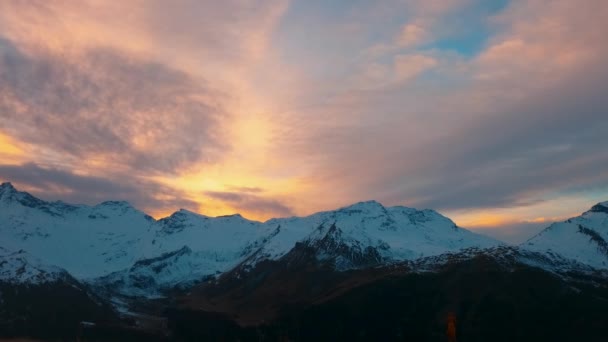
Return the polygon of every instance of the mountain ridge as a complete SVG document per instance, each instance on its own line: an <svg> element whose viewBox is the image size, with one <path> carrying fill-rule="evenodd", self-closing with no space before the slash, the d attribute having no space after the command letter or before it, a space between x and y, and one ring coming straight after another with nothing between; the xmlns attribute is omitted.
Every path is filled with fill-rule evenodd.
<svg viewBox="0 0 608 342"><path fill-rule="evenodd" d="M124 201L105 201L93 206L44 201L16 189L9 183L0 184L0 284L6 293L20 293L21 289L34 288L43 298L61 287L64 298L90 298L80 314L71 318L69 324L78 324L77 317L126 317L140 324L156 324L166 318L187 326L189 317L205 317L207 324L214 326L217 317L228 320L235 332L239 325L257 326L330 305L363 291L362 300L375 298L377 292L364 290L398 281L426 296L427 292L415 285L420 280L448 294L469 293L475 301L481 299L466 289L475 283L467 279L469 275L484 281L484 291L490 291L494 276L520 285L514 295L526 294L528 280L516 274L530 274L540 277L542 283L533 285L537 292L545 283L568 290L567 296L576 295L579 288L592 289L587 298L592 298L596 287L602 295L608 274L608 221L607 202L600 202L579 216L553 224L523 244L512 246L459 227L450 219L431 209L420 210L402 206L386 207L376 201L366 201L302 217L275 218L262 222L249 220L239 215L211 217L183 209L157 220ZM20 303L28 298L16 296L10 312L5 313L9 320L21 314ZM454 292L437 279L446 278L462 281ZM463 313L468 312L465 303L455 298ZM550 297L565 300L560 289ZM443 310L457 304L445 303L437 306ZM115 312L107 312L110 304ZM541 310L543 302L534 307ZM35 310L45 311L44 305Z"/></svg>
<svg viewBox="0 0 608 342"><path fill-rule="evenodd" d="M277 259L289 252L297 242L319 239L317 230L334 225L341 233L340 240L334 247L340 245L344 251L365 250L378 254L382 260L402 260L437 254L472 246L494 246L500 242L458 227L448 218L430 209L419 210L402 206L386 207L376 201L360 202L331 211L325 211L302 217L275 218L262 222L249 220L239 215L211 217L185 210L179 210L167 217L156 220L124 201L105 201L93 206L42 201L26 192L20 192L9 183L3 183L0 207L0 237L14 245L67 270L79 279L94 279L118 272L131 272L138 261L158 258L187 246L193 253L184 262L199 273L192 274L193 280L224 272L244 261L257 262L263 259ZM175 261L164 266L184 267ZM173 280L167 279L167 284L175 285ZM77 260L71 255L80 255ZM169 275L174 272L164 269ZM258 257L250 258L254 253Z"/></svg>
<svg viewBox="0 0 608 342"><path fill-rule="evenodd" d="M215 277L239 266L245 272L265 260L278 260L300 245L315 251L314 256L318 261L328 262L338 271L383 265L460 252L471 248L481 250L508 245L496 240L458 227L452 220L431 209L417 209L400 206L386 207L376 201L362 201L330 211L324 211L302 217L273 218L263 222L249 220L237 214L211 217L183 209L158 220L135 208L126 201L105 201L93 206L43 201L25 192L18 191L11 183L1 183L0 189L0 237L8 248L24 250L35 256L64 269L78 279L108 287L115 285L122 295L157 297L167 290ZM598 268L608 268L608 227L608 217L604 211L608 202L600 202L578 217L549 227L527 242L514 247L533 253L541 253L561 264L562 257ZM581 241L575 249L561 250L555 246L566 245L571 233ZM560 241L552 230L562 230L565 223L568 233ZM573 250L585 251L577 254Z"/></svg>
<svg viewBox="0 0 608 342"><path fill-rule="evenodd" d="M49 205L56 205L77 208L83 207L88 208L121 207L128 207L145 214L157 221L168 219L177 214L192 214L200 217L213 219L214 218L239 217L249 222L267 223L270 221L290 219L305 218L319 214L339 212L361 212L386 211L390 209L412 211L427 212L436 214L445 217L435 210L430 208L418 209L401 205L389 206L385 206L376 200L367 200L355 202L351 204L340 207L334 210L325 210L302 216L291 216L275 218L270 218L264 221L250 219L239 213L228 214L215 216L210 216L184 208L180 208L168 215L160 218L155 218L144 211L136 207L128 201L124 200L106 200L93 205L77 203L68 203L61 200L53 201L47 201L39 198L25 191L20 191L10 182L2 182L0 185L0 200L4 192L11 194L15 194L31 198L38 203Z"/></svg>

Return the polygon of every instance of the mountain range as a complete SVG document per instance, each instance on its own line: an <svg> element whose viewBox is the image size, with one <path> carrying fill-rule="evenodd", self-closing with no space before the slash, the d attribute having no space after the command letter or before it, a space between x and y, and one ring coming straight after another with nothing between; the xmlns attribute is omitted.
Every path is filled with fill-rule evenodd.
<svg viewBox="0 0 608 342"><path fill-rule="evenodd" d="M258 339L261 333L277 339L297 335L316 340L331 340L361 336L337 335L335 328L324 328L325 334L302 335L296 325L324 325L317 319L334 310L345 310L349 296L364 307L392 301L369 289L394 290L396 278L403 282L402 287L416 293L424 290L415 285L426 283L438 293L448 293L442 281L453 282L459 298L468 298L462 286L505 286L506 293L525 283L525 291L541 284L561 289L547 290L558 303L571 290L583 292L590 303L602 302L608 309L608 297L605 292L608 276L608 202L598 203L580 216L552 225L522 244L513 246L459 227L448 218L431 209L419 210L400 206L386 207L375 201L361 202L333 211L322 212L305 217L278 218L262 222L248 220L239 215L209 217L182 209L159 221L123 201L109 201L93 206L44 201L14 188L9 182L0 185L0 304L0 329L7 336L62 337L82 333L82 322L94 322L99 335L101 326L147 333L154 329L154 338L187 340L216 339L220 336L243 340ZM444 304L424 322L441 326L439 316L450 310L472 315L466 300ZM407 337L431 341L442 333L410 335L392 326L372 336L398 340ZM537 285L516 277L522 272L540 278ZM591 319L603 323L607 316L601 307ZM352 321L345 318L339 324L366 326L353 316ZM479 302L479 293L495 293L484 288L467 300ZM482 276L491 271L498 280L497 285ZM488 337L471 327L469 336ZM418 322L413 313L405 318ZM441 331L435 326L426 331ZM62 293L61 299L50 293ZM393 325L408 326L401 321Z"/></svg>

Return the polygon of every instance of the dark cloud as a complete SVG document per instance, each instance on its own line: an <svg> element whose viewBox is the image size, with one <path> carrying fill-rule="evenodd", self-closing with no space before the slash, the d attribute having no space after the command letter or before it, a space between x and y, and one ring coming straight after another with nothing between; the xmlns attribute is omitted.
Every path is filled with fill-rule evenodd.
<svg viewBox="0 0 608 342"><path fill-rule="evenodd" d="M42 49L26 54L7 40L0 40L0 129L22 141L47 148L64 156L89 159L100 158L111 162L112 166L139 172L151 172L172 173L194 163L218 160L228 147L220 135L222 121L227 117L220 104L223 95L201 80L161 64L143 60L109 49L90 50L75 55L54 53Z"/></svg>
<svg viewBox="0 0 608 342"><path fill-rule="evenodd" d="M578 193L591 189L608 189L608 97L608 71L597 63L583 67L554 85L530 92L519 101L499 105L480 113L468 114L466 100L462 106L444 107L441 100L444 93L442 89L428 89L426 94L416 94L421 102L426 102L426 108L411 108L402 104L417 100L409 96L409 87L398 100L402 103L401 113L391 112L394 116L389 120L383 116L385 107L374 101L375 109L360 107L362 111L369 110L370 114L359 120L346 120L316 132L314 145L309 145L305 151L312 157L304 160L317 166L318 182L352 200L376 199L388 204L398 204L443 210L528 206L556 196ZM299 145L290 144L287 136L285 150L298 149ZM385 94L379 94L380 99L386 99Z"/></svg>
<svg viewBox="0 0 608 342"><path fill-rule="evenodd" d="M293 211L288 207L277 200L265 198L250 192L232 192L208 191L204 194L216 200L225 202L234 207L240 210L257 213L265 214L269 213L278 217L293 216Z"/></svg>
<svg viewBox="0 0 608 342"><path fill-rule="evenodd" d="M591 73L579 74L558 86L533 93L522 102L500 110L500 114L484 118L454 135L430 147L427 153L437 160L427 163L426 177L432 176L432 183L415 190L413 197L423 198L418 204L424 206L453 209L477 207L504 207L530 204L543 198L547 193L570 193L588 189L608 187L608 133L608 100L605 95L608 91L608 72L598 70Z"/></svg>
<svg viewBox="0 0 608 342"><path fill-rule="evenodd" d="M21 165L0 165L0 180L13 182L17 188L26 187L36 189L31 193L44 199L53 201L59 199L71 203L82 203L92 205L109 200L127 200L136 207L151 210L167 210L167 208L187 208L194 209L198 208L197 203L187 200L185 194L157 183L143 180L125 175L115 175L110 179L91 176L77 175L70 171L53 168L46 168L33 163L29 163ZM162 195L162 200L155 199L154 195Z"/></svg>
<svg viewBox="0 0 608 342"><path fill-rule="evenodd" d="M147 29L166 45L178 49L196 49L211 61L222 60L237 61L255 54L257 48L250 41L260 39L255 36L270 29L283 11L288 2L283 0L268 1L264 0L253 0L249 1L235 0L211 1L187 0L172 1L169 7L165 1L160 0L146 1Z"/></svg>

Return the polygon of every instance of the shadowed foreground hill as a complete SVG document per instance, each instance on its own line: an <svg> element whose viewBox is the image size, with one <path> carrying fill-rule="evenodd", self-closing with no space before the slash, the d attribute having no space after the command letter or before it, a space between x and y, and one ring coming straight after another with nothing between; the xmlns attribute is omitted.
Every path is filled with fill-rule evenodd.
<svg viewBox="0 0 608 342"><path fill-rule="evenodd" d="M8 283L0 282L0 290L2 301L0 307L0 338L7 337L27 336L37 338L56 339L72 338L76 335L81 321L112 322L117 321L117 317L108 305L98 302L77 283L59 282L52 283L19 285Z"/></svg>
<svg viewBox="0 0 608 342"><path fill-rule="evenodd" d="M447 266L438 273L393 273L372 282L346 290L340 295L284 307L276 321L258 327L240 327L230 316L189 309L180 309L169 312L170 325L178 338L188 341L225 339L258 341L259 337L269 341L291 340L304 341L445 341L448 312L455 312L458 341L606 341L608 321L608 285L588 276L580 275L579 282L566 281L555 274L521 264L507 269L493 258L479 256L470 260ZM361 278L367 270L353 272L353 277ZM283 286L292 286L287 282Z"/></svg>

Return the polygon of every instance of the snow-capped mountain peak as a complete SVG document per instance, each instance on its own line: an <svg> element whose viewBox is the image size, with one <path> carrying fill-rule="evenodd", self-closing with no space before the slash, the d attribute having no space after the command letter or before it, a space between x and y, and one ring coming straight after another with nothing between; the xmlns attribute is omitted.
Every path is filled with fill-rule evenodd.
<svg viewBox="0 0 608 342"><path fill-rule="evenodd" d="M352 213L375 214L386 214L386 208L380 203L374 200L364 201L340 208L340 209L336 210L337 212L346 213Z"/></svg>
<svg viewBox="0 0 608 342"><path fill-rule="evenodd" d="M589 210L589 212L593 212L608 213L608 201L604 202L602 202L595 205Z"/></svg>
<svg viewBox="0 0 608 342"><path fill-rule="evenodd" d="M95 206L95 207L112 208L116 208L120 209L125 208L133 208L133 206L127 201L104 201Z"/></svg>
<svg viewBox="0 0 608 342"><path fill-rule="evenodd" d="M7 192L16 192L16 190L12 184L13 183L8 182L4 182L0 184L0 195L1 195Z"/></svg>
<svg viewBox="0 0 608 342"><path fill-rule="evenodd" d="M24 206L30 207L34 208L46 205L48 203L33 196L26 192L21 192L16 189L10 182L5 182L0 185L0 202L8 205L13 202L17 202Z"/></svg>
<svg viewBox="0 0 608 342"><path fill-rule="evenodd" d="M105 201L94 206L90 208L91 213L89 218L106 218L116 216L134 215L146 217L145 218L150 221L154 221L154 219L150 216L132 206L129 202L125 201Z"/></svg>
<svg viewBox="0 0 608 342"><path fill-rule="evenodd" d="M608 202L603 202L595 205L589 210L585 212L580 216L572 218L560 223L555 223L521 245L520 248L551 255L558 255L597 268L605 269L608 268Z"/></svg>
<svg viewBox="0 0 608 342"><path fill-rule="evenodd" d="M335 210L317 213L309 216L272 219L265 222L251 221L239 215L209 217L183 209L157 221L124 201L108 201L92 206L42 201L5 183L1 187L0 218L0 238L9 248L25 250L49 263L63 268L79 279L91 280L104 278L114 284L122 283L125 291L131 286L153 285L156 291L166 286L174 286L195 281L226 272L243 263L252 266L263 260L278 260L303 243L319 260L333 262L338 270L409 260L456 252L469 248L483 249L503 245L497 241L461 228L448 218L431 209L420 210L401 206L387 207L376 201L361 202ZM589 221L592 217L606 215L595 209L584 217ZM138 281L155 277L154 281Z"/></svg>

